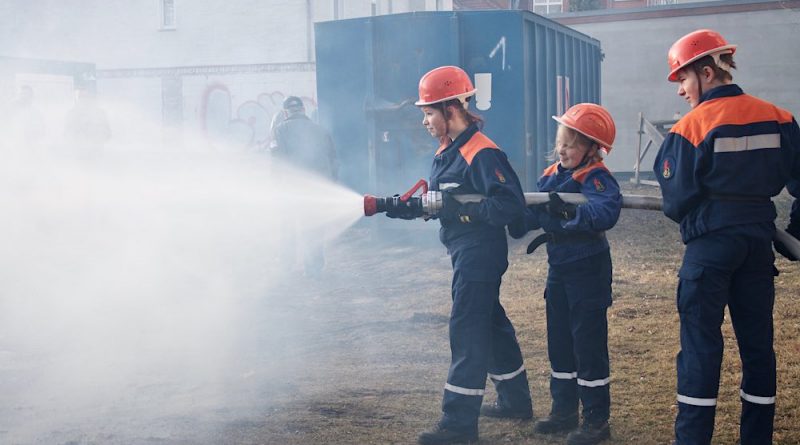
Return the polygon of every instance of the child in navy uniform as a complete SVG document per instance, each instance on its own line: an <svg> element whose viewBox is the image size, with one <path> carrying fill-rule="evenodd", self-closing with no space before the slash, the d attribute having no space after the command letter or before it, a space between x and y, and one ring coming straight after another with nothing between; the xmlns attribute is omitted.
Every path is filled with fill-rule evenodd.
<svg viewBox="0 0 800 445"><path fill-rule="evenodd" d="M478 442L478 416L524 419L532 419L532 403L523 359L514 328L499 299L500 284L508 265L506 225L523 217L526 207L523 193L517 176L503 151L480 131L482 120L468 110L469 99L477 92L467 73L455 66L443 66L429 71L420 80L418 105L423 114L423 125L441 144L434 156L430 178L430 188L443 193L443 207L436 216L441 224L440 239L450 253L453 270L451 293L452 307L449 325L451 364L444 390L441 419L432 429L419 434L418 443L422 445L443 445ZM491 379L497 389L497 403L482 406L487 377ZM486 197L482 201L462 204L453 195L480 194ZM390 210L386 216L397 218L412 218L422 216L414 212Z"/></svg>
<svg viewBox="0 0 800 445"><path fill-rule="evenodd" d="M800 197L800 128L791 113L771 103L745 93L733 80L735 46L714 30L699 29L677 39L668 52L669 71L668 80L678 84L677 94L688 101L691 109L667 134L655 159L654 172L661 188L665 215L679 224L682 239L686 246L680 271L676 302L680 320L681 349L677 357L678 410L675 423L676 445L706 445L712 442L724 344L721 328L726 305L736 337L742 364L741 398L740 439L741 444L772 444L777 385L773 317L775 293L773 240L777 213L771 198L779 194L785 185L795 198ZM795 200L787 233L800 238L800 208ZM788 257L794 258L782 243L775 241L775 249Z"/></svg>
<svg viewBox="0 0 800 445"><path fill-rule="evenodd" d="M611 304L612 265L605 231L616 225L621 209L622 199L618 184L601 159L610 151L615 135L615 125L609 113L599 105L583 103L572 107L561 117L554 117L559 123L554 154L557 161L545 170L538 183L539 191L550 192L550 201L542 205L529 207L524 225L517 224L509 228L512 236L518 239L527 230L542 228L546 233L536 238L529 248L529 252L540 244L547 242L549 268L545 291L547 324L548 354L552 367L550 385L552 400L551 415L535 423L534 431L543 434L553 434L574 430L566 437L569 445L596 444L610 437L608 421L610 412L609 365L607 338L607 309ZM565 203L556 192L581 193L588 199L588 203L577 205ZM583 422L578 429L579 400L583 406Z"/></svg>

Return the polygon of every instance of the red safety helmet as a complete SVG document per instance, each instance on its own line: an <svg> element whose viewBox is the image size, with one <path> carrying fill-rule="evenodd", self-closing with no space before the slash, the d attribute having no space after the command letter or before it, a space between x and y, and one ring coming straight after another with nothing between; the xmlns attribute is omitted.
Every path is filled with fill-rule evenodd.
<svg viewBox="0 0 800 445"><path fill-rule="evenodd" d="M595 142L601 146L601 150L607 155L612 148L616 132L615 124L609 112L603 107L599 105L591 103L580 103L570 107L561 117L551 116L560 124L574 130L582 134Z"/></svg>
<svg viewBox="0 0 800 445"><path fill-rule="evenodd" d="M714 58L715 62L719 65L719 56L723 54L733 54L736 50L737 45L729 44L718 32L708 29L700 29L684 36L677 40L671 47L668 53L668 62L670 70L668 80L672 82L677 81L677 74L681 69L703 57L710 55Z"/></svg>
<svg viewBox="0 0 800 445"><path fill-rule="evenodd" d="M419 82L419 100L414 104L418 106L426 106L454 99L459 99L466 109L466 99L477 92L466 72L460 68L455 66L443 66L434 69L423 75Z"/></svg>

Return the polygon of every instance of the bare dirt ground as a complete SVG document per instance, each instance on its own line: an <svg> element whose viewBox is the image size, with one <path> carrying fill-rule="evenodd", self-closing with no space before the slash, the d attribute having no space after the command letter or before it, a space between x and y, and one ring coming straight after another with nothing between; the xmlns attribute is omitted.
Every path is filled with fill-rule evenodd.
<svg viewBox="0 0 800 445"><path fill-rule="evenodd" d="M441 398L450 359L447 322L450 308L450 263L443 246L436 244L433 230L420 230L425 243L381 232L381 220L356 225L330 245L327 252L328 267L324 281L287 281L253 304L238 330L251 333L243 339L245 355L230 358L237 377L222 399L203 383L170 381L138 386L129 400L119 400L103 408L105 418L115 419L116 424L82 424L40 436L34 443L72 444L412 444L419 432L432 426L439 419ZM674 357L678 350L678 319L674 302L677 274L683 250L677 226L657 212L625 210L618 225L609 233L614 264L614 303L609 312L612 407L612 439L607 443L668 444L672 439L672 424L676 410ZM510 265L501 290L501 299L516 328L529 375L536 416L547 416L550 404L543 293L547 267L544 249L525 256L526 240L510 241ZM782 274L776 279L775 331L779 386L775 430L775 444L800 444L800 389L796 383L800 378L800 265L780 259L776 263ZM724 322L726 346L714 444L734 444L738 438L739 395L739 358L730 322ZM480 444L564 444L564 436L551 438L533 435L531 422L480 419ZM148 400L159 401L159 411L144 417L136 405L148 406ZM625 185L625 194L658 194L655 189ZM785 220L787 197L778 202ZM487 402L495 398L489 382ZM6 376L17 376L10 370L4 370ZM6 407L15 412L26 408Z"/></svg>
<svg viewBox="0 0 800 445"><path fill-rule="evenodd" d="M321 287L310 285L290 290L296 308L320 317L317 332L302 332L302 349L286 354L298 367L286 370L282 384L269 389L269 408L226 425L210 443L257 444L414 444L418 432L431 426L439 418L441 395L449 362L447 323L450 305L449 289L450 263L442 247L399 246L378 248L355 228L329 250L329 276L339 277ZM676 410L674 358L678 350L678 319L673 298L683 249L677 226L657 212L625 210L618 225L609 233L614 264L614 303L609 312L609 337L612 372L612 443L665 444L672 441L672 424ZM547 267L543 249L530 256L523 254L527 241L511 241L510 267L505 276L500 296L517 330L528 371L537 417L549 413L549 366L546 354L544 306L542 296ZM782 259L776 263L782 274L776 279L775 331L779 386L775 430L775 444L800 444L800 391L796 383L800 374L800 267ZM738 352L729 320L724 323L726 346L714 444L733 444L737 441L739 408L738 383L740 378ZM530 422L480 419L481 444L563 444L564 437L549 438L533 435ZM625 185L625 193L658 194L652 189ZM788 209L788 200L783 196L780 207Z"/></svg>

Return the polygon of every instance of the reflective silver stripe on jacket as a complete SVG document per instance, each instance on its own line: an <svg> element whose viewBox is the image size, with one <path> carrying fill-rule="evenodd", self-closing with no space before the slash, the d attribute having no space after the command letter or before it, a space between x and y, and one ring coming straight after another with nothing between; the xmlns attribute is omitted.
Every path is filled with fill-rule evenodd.
<svg viewBox="0 0 800 445"><path fill-rule="evenodd" d="M780 148L780 134L763 134L758 135L735 137L726 137L714 139L714 153L725 152L737 152L753 150Z"/></svg>

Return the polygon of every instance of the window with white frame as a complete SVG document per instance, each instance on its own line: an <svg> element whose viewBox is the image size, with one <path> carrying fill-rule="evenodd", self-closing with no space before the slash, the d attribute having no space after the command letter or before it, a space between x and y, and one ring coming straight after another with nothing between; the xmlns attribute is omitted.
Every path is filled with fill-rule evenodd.
<svg viewBox="0 0 800 445"><path fill-rule="evenodd" d="M164 30L172 30L176 29L176 15L175 0L158 0L159 8L159 29Z"/></svg>
<svg viewBox="0 0 800 445"><path fill-rule="evenodd" d="M533 0L534 12L543 15L553 13L558 13L562 12L563 6L563 0Z"/></svg>
<svg viewBox="0 0 800 445"><path fill-rule="evenodd" d="M344 0L333 0L333 19L336 20L343 19L344 17Z"/></svg>

